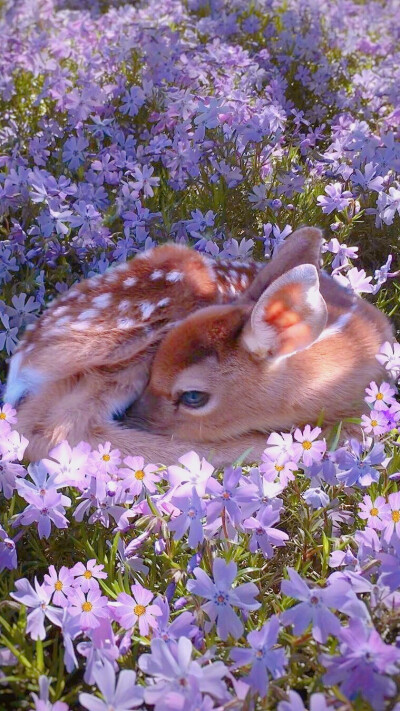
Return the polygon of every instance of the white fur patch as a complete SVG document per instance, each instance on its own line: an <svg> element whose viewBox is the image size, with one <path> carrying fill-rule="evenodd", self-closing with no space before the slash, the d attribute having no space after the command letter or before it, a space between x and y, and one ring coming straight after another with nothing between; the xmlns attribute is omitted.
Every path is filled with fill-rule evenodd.
<svg viewBox="0 0 400 711"><path fill-rule="evenodd" d="M127 311L132 305L131 301L128 299L124 299L119 303L117 308L118 308L119 311Z"/></svg>
<svg viewBox="0 0 400 711"><path fill-rule="evenodd" d="M151 315L156 308L156 304L149 302L145 301L140 304L140 308L142 313L142 319L147 320Z"/></svg>
<svg viewBox="0 0 400 711"><path fill-rule="evenodd" d="M94 318L98 317L99 313L96 309L87 309L79 314L77 318L78 321L86 320L86 319L90 320Z"/></svg>
<svg viewBox="0 0 400 711"><path fill-rule="evenodd" d="M150 279L154 281L160 279L164 276L164 272L162 270L158 269L151 273L150 278Z"/></svg>
<svg viewBox="0 0 400 711"><path fill-rule="evenodd" d="M129 277L123 281L123 285L126 287L130 287L135 285L137 281L137 278L133 277Z"/></svg>
<svg viewBox="0 0 400 711"><path fill-rule="evenodd" d="M92 302L93 305L100 308L104 308L108 306L109 306L110 302L111 302L112 296L110 293L104 293L97 296L93 297Z"/></svg>
<svg viewBox="0 0 400 711"><path fill-rule="evenodd" d="M171 299L167 297L165 297L157 302L157 306L161 308L166 306L170 303Z"/></svg>
<svg viewBox="0 0 400 711"><path fill-rule="evenodd" d="M27 393L37 392L42 384L46 379L43 374L30 367L25 367L21 369L21 364L23 357L23 353L16 353L11 360L6 389L4 396L4 401L9 403L14 407L23 395Z"/></svg>
<svg viewBox="0 0 400 711"><path fill-rule="evenodd" d="M119 329L126 330L130 329L136 326L136 322L131 319L126 318L122 319L118 319L117 322L117 326Z"/></svg>
<svg viewBox="0 0 400 711"><path fill-rule="evenodd" d="M169 272L166 276L166 280L169 282L174 283L182 280L183 278L183 273L177 270Z"/></svg>

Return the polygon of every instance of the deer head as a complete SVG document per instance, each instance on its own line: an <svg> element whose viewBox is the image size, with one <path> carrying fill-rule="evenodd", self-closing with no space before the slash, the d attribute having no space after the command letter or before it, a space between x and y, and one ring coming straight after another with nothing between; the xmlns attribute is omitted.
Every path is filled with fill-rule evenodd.
<svg viewBox="0 0 400 711"><path fill-rule="evenodd" d="M321 234L317 229L304 228L288 238L283 248L259 274L238 302L230 305L213 305L194 312L168 332L158 348L152 364L149 383L142 395L127 412L126 425L190 441L212 442L253 432L263 432L316 422L323 412L325 424L360 413L363 405L364 390L371 380L382 378L382 370L375 357L383 341L391 337L391 328L386 318L374 307L349 292L319 269Z"/></svg>

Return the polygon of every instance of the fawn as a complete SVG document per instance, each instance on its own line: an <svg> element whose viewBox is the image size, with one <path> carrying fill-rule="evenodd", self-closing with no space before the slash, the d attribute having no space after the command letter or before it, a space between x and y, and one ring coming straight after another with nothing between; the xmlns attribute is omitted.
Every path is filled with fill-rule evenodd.
<svg viewBox="0 0 400 711"><path fill-rule="evenodd" d="M362 412L364 391L371 380L381 380L384 372L375 356L384 340L392 340L392 330L388 320L377 308L348 291L320 269L322 237L318 228L303 228L292 234L271 261L260 270L255 264L215 263L188 248L174 245L160 246L104 274L82 282L56 301L25 336L11 362L6 399L18 408L18 428L30 441L28 456L33 459L45 456L50 448L65 438L73 445L83 439L94 445L108 440L124 454L140 454L151 460L169 464L191 448L206 456L213 451L216 465L230 462L250 447L253 461L263 452L266 432L316 422L323 410L325 425Z"/></svg>

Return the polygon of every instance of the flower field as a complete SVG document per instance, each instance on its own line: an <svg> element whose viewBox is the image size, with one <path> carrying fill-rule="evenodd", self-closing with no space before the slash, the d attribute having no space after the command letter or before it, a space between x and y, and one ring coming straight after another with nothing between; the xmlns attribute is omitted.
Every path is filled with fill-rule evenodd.
<svg viewBox="0 0 400 711"><path fill-rule="evenodd" d="M104 0L0 0L0 340L1 394L5 386L8 363L26 327L35 322L50 301L77 283L166 240L189 245L213 258L268 260L291 232L305 223L324 229L324 266L340 283L374 303L399 327L400 145L400 18L397 0L145 0L127 3ZM350 423L360 437L343 440L340 423L327 433L321 422L266 435L263 459L250 467L239 460L221 471L191 450L169 468L136 456L125 457L106 441L94 451L85 441L73 448L62 442L41 462L30 463L23 457L28 441L19 433L16 411L6 403L0 410L0 711L240 711L400 711L400 407L396 399L400 365L400 344L385 342L377 356L388 372L385 383L371 382L364 395L368 413Z"/></svg>

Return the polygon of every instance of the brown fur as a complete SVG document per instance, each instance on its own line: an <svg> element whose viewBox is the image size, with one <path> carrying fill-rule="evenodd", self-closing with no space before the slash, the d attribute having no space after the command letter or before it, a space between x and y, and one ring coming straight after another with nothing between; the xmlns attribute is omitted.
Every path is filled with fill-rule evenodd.
<svg viewBox="0 0 400 711"><path fill-rule="evenodd" d="M141 454L148 460L169 464L191 448L221 464L230 462L252 446L251 459L258 459L265 445L265 432L316 422L324 410L326 424L362 412L364 390L371 380L381 380L383 371L375 357L383 341L393 338L388 320L375 307L350 294L329 277L320 273L320 294L309 304L303 297L307 290L302 282L285 283L288 272L298 265L306 265L311 279L318 282L321 233L313 228L304 228L291 236L274 259L256 276L257 268L251 265L232 275L232 265L213 265L192 250L172 245L158 248L113 273L75 286L42 316L35 330L28 334L21 344L22 368L33 368L45 376L45 382L19 403L18 428L30 441L28 456L33 459L44 457L52 446L66 438L73 445L84 439L93 446L108 440L124 454ZM213 401L200 412L179 405L179 388L190 389L210 391ZM341 315L351 311L348 322L340 331L319 342L316 335L323 325L332 326ZM117 405L123 408L135 399L124 426L111 420ZM90 313L94 299L109 292L109 303L96 318ZM152 304L169 297L170 302L147 315L141 311L143 302ZM129 327L118 326L121 303L124 307ZM67 322L57 325L57 308L64 306ZM179 281L167 281L164 274L178 271L183 274ZM83 322L89 309L87 329L77 331L75 325ZM242 276L253 282L244 294ZM163 280L150 278L158 269L164 273Z"/></svg>

